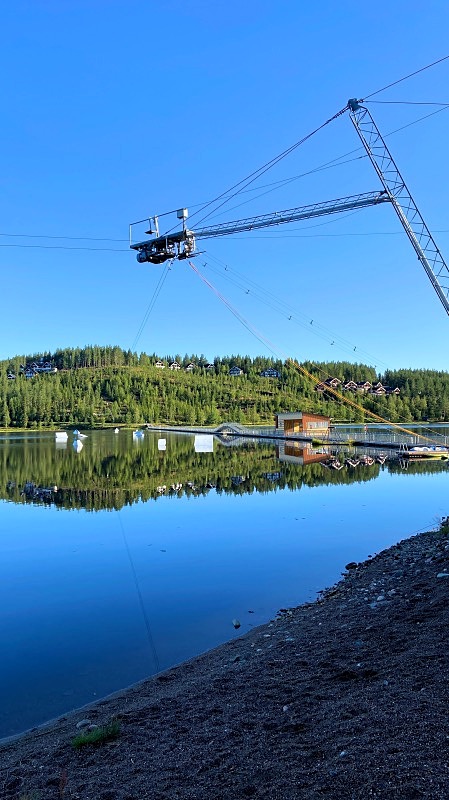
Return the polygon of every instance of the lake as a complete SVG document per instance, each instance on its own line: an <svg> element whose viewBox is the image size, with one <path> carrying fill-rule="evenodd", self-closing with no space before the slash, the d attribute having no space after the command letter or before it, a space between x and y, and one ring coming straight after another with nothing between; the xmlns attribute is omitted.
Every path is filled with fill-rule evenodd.
<svg viewBox="0 0 449 800"><path fill-rule="evenodd" d="M448 462L400 463L397 458L364 461L353 451L356 467L345 463L347 451L338 455L343 468L337 471L330 466L329 453L304 451L298 447L248 440L234 443L191 435L148 432L140 439L125 431L90 431L77 452L71 432L67 442L56 442L54 433L0 436L0 737L11 736L167 668L241 634L273 617L279 609L315 599L318 591L336 582L348 561L360 561L403 538L436 527L447 513Z"/></svg>

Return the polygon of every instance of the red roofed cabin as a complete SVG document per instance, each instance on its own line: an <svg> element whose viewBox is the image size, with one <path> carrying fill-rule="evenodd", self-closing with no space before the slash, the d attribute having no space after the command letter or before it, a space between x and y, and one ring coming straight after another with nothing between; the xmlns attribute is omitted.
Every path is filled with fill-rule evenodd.
<svg viewBox="0 0 449 800"><path fill-rule="evenodd" d="M276 431L287 436L298 434L309 436L321 436L329 434L330 424L330 418L323 416L308 413L298 412L282 413L276 415L275 420Z"/></svg>

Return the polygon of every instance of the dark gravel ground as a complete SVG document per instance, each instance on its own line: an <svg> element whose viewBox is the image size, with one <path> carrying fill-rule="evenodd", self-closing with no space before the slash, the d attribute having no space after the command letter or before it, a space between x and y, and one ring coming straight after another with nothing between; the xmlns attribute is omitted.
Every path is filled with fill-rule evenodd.
<svg viewBox="0 0 449 800"><path fill-rule="evenodd" d="M449 689L448 685L449 593L449 529L415 536L359 565L350 567L337 585L325 591L317 602L280 612L276 620L206 654L140 684L0 746L0 796L2 800L211 800L320 800L324 798L351 800L449 799ZM101 726L115 720L120 724L118 737L102 744L73 748L72 739L89 724Z"/></svg>

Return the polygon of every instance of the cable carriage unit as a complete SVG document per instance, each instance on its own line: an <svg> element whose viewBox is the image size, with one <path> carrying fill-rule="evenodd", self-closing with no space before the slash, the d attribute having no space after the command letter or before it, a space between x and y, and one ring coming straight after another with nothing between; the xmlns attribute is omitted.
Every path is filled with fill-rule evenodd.
<svg viewBox="0 0 449 800"><path fill-rule="evenodd" d="M137 252L137 260L141 263L161 264L172 259L184 260L197 256L196 241L276 226L296 221L340 213L386 203L391 203L411 243L445 310L449 315L449 269L413 199L369 111L363 104L362 100L350 99L345 107L324 124L329 122L348 111L356 131L383 187L381 191L375 191L233 221L191 230L187 225L188 211L185 207L176 211L177 218L182 221L182 230L160 234L158 216L130 224L130 247ZM149 228L145 233L152 238L132 243L132 227L143 222L149 222ZM269 163L277 163L278 158Z"/></svg>

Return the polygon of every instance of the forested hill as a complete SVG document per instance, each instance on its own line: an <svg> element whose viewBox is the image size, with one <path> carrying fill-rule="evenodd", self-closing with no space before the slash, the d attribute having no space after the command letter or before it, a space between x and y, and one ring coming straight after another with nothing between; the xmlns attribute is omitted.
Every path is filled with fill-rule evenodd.
<svg viewBox="0 0 449 800"><path fill-rule="evenodd" d="M337 421L363 421L363 411L353 408L326 391L318 392L315 384L290 363L262 357L235 356L217 357L210 363L203 355L165 356L138 354L115 347L91 346L17 357L0 363L0 427L82 426L89 427L123 424L138 425L148 422L194 425L213 424L223 421L236 421L249 424L265 423L271 425L277 412L302 410L326 415ZM399 393L382 396L361 392L351 393L339 386L342 394L356 400L363 407L394 421L449 420L449 373L430 370L397 370L379 374L368 365L339 362L313 364L305 362L303 366L321 381L335 377L344 384L350 381L377 383L399 389ZM273 377L264 377L260 374L270 368L276 373ZM243 374L229 375L232 367L238 367Z"/></svg>

